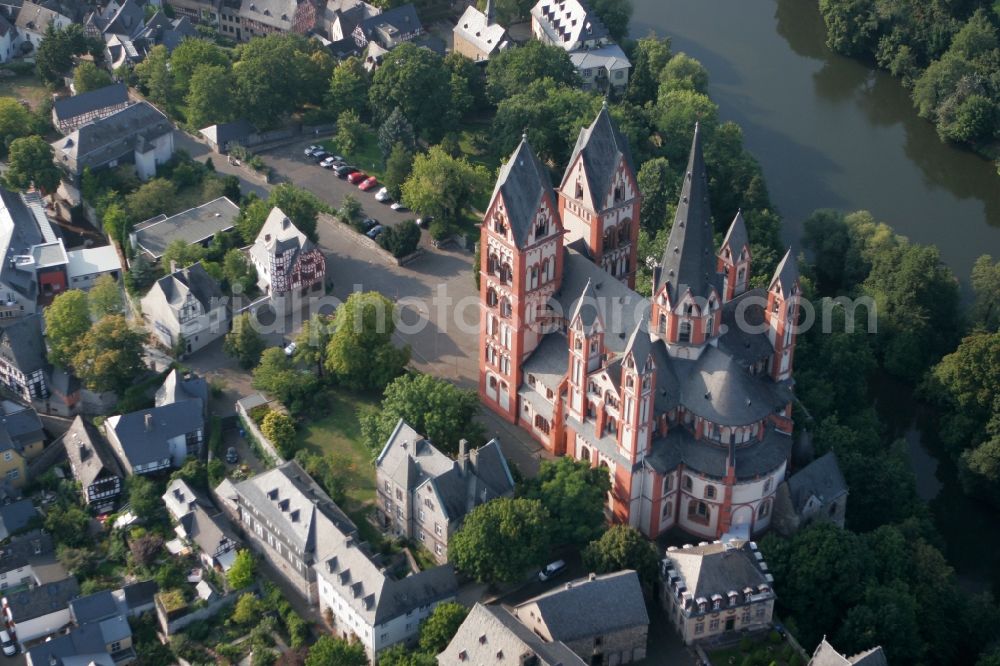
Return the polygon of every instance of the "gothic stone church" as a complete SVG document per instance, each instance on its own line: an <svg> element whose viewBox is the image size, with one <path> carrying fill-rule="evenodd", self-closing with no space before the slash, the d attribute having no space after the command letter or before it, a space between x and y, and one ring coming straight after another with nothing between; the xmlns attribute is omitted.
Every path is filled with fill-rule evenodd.
<svg viewBox="0 0 1000 666"><path fill-rule="evenodd" d="M739 525L754 535L769 526L776 489L785 476L792 447L791 375L800 292L795 258L786 253L767 289L747 289L752 263L744 220L737 213L720 248L715 249L701 139L696 128L676 214L664 255L655 270L652 299L634 292L640 203L635 170L626 141L604 108L590 126L582 130L561 183L556 190L525 137L501 171L482 227L480 397L493 411L526 429L552 453L577 458L608 469L613 482L608 504L615 519L654 537L674 526L699 537L715 538Z"/></svg>

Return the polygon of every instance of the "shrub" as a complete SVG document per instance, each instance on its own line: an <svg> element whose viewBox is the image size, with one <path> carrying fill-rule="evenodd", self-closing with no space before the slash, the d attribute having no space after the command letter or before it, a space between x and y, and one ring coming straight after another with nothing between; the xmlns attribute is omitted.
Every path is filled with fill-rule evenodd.
<svg viewBox="0 0 1000 666"><path fill-rule="evenodd" d="M413 253L417 249L420 239L420 230L414 220L407 220L396 226L386 228L378 238L378 242L383 248L392 253L394 257L401 258Z"/></svg>

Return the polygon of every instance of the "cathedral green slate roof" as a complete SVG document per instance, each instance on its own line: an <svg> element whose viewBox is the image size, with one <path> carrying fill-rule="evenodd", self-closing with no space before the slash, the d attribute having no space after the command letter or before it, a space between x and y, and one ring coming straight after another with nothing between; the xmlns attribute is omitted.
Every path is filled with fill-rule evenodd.
<svg viewBox="0 0 1000 666"><path fill-rule="evenodd" d="M525 135L509 160L502 165L493 195L501 194L503 199L508 221L516 247L521 248L525 247L535 221L538 210L548 196L549 204L554 206L555 198L548 170L537 158Z"/></svg>
<svg viewBox="0 0 1000 666"><path fill-rule="evenodd" d="M769 285L769 288L773 288L776 283L780 285L782 297L786 298L790 295L792 288L799 280L799 273L796 259L792 254L790 249L788 249L779 264Z"/></svg>
<svg viewBox="0 0 1000 666"><path fill-rule="evenodd" d="M731 455L735 461L736 475L738 480L755 478L763 474L772 472L788 460L792 446L792 437L769 426L762 440L740 445L719 444L705 439L697 440L685 427L673 427L665 436L654 439L652 446L652 453L645 458L645 462L657 472L664 473L674 470L681 463L697 471L718 479L726 477L727 463Z"/></svg>
<svg viewBox="0 0 1000 666"><path fill-rule="evenodd" d="M707 176L701 144L700 130L696 124L688 163L671 232L661 260L660 271L655 288L656 292L664 284L668 284L668 294L673 304L689 288L695 297L707 298L713 288L718 291L720 281L716 263Z"/></svg>
<svg viewBox="0 0 1000 666"><path fill-rule="evenodd" d="M595 208L599 210L604 207L604 203L611 188L618 165L623 159L631 172L635 171L627 140L620 132L612 119L606 102L590 126L581 130L569 164L574 165L578 157L582 157L584 171ZM571 170L567 170L560 188L565 188Z"/></svg>
<svg viewBox="0 0 1000 666"><path fill-rule="evenodd" d="M740 209L734 218L720 247L724 247L729 246L734 254L737 255L745 245L749 249L749 238L745 222Z"/></svg>

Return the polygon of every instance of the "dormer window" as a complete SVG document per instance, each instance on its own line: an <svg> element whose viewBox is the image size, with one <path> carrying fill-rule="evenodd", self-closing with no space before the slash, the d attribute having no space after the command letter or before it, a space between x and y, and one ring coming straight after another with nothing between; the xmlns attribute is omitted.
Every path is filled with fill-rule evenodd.
<svg viewBox="0 0 1000 666"><path fill-rule="evenodd" d="M691 325L690 321L685 320L680 323L679 330L679 342L684 343L690 342L691 338Z"/></svg>
<svg viewBox="0 0 1000 666"><path fill-rule="evenodd" d="M624 200L624 187L621 185L617 185L614 190L614 202L616 205L620 203Z"/></svg>
<svg viewBox="0 0 1000 666"><path fill-rule="evenodd" d="M582 200L583 196L583 188L581 183L577 182L575 188L575 198Z"/></svg>
<svg viewBox="0 0 1000 666"><path fill-rule="evenodd" d="M536 225L535 232L535 238L538 239L545 237L548 233L548 221L543 219L538 221Z"/></svg>

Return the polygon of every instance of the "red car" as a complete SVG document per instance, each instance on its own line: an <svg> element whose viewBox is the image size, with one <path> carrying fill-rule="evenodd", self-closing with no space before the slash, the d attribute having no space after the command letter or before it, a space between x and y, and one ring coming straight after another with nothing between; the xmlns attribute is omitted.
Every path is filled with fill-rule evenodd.
<svg viewBox="0 0 1000 666"><path fill-rule="evenodd" d="M348 182L356 185L367 179L368 177L366 173L359 171L350 174L347 178Z"/></svg>
<svg viewBox="0 0 1000 666"><path fill-rule="evenodd" d="M358 185L359 189L363 191L368 191L372 189L378 185L378 180L374 177L369 177Z"/></svg>

